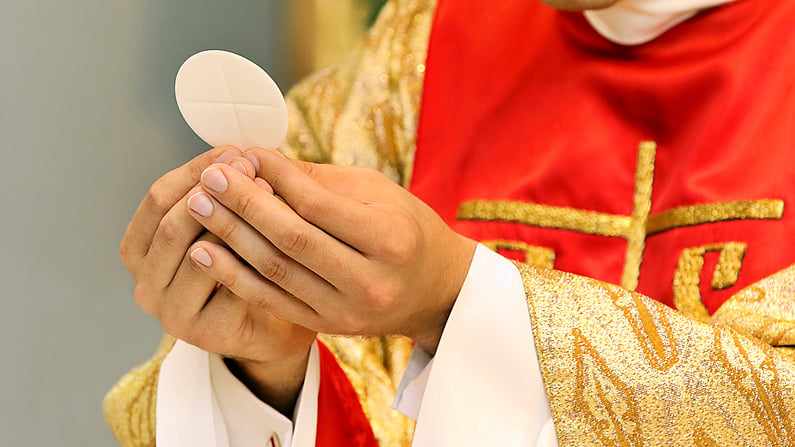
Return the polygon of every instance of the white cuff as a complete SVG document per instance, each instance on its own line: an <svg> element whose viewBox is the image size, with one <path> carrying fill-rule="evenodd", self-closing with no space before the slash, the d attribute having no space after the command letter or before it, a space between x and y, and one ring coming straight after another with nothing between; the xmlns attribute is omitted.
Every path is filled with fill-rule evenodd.
<svg viewBox="0 0 795 447"><path fill-rule="evenodd" d="M511 262L481 245L478 245L470 270L448 320L432 365L428 364L421 374L415 372L422 364L414 365L415 380L409 378L403 394L398 396L395 403L402 405L413 381L421 381L424 371L429 372L422 396L413 446L480 446L487 445L552 447L558 445L536 355L523 285L519 271Z"/></svg>
<svg viewBox="0 0 795 447"><path fill-rule="evenodd" d="M311 348L306 376L295 410L295 431L290 420L259 400L228 369L220 356L208 353L184 342L178 340L163 363L159 377L157 403L156 442L159 447L239 447L268 446L272 436L277 437L282 447L301 447L314 445L317 419L317 401L319 385L319 363L316 342Z"/></svg>
<svg viewBox="0 0 795 447"><path fill-rule="evenodd" d="M392 408L412 419L417 420L423 396L430 373L433 362L433 360L429 353L419 346L415 345L405 371L402 377L394 400L392 404Z"/></svg>

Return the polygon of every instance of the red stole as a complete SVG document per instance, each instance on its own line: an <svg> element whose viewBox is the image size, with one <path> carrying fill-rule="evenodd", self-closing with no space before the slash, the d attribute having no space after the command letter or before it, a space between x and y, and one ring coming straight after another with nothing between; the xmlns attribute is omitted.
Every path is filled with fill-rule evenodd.
<svg viewBox="0 0 795 447"><path fill-rule="evenodd" d="M437 211L455 231L480 241L503 241L504 254L522 259L530 246L554 253L554 268L620 284L628 255L628 240L641 241L636 276L638 290L672 306L675 277L693 280L707 310L714 312L731 294L795 262L795 57L795 3L741 0L701 13L647 44L630 47L613 44L597 34L579 13L560 12L535 0L503 0L488 3L472 0L440 0L431 36L411 191ZM647 151L653 171L639 174L639 145L643 141L656 141L656 151ZM650 181L650 209L644 211L644 192L637 185ZM560 212L557 223L537 220L551 212ZM594 216L605 219L593 229Z"/></svg>
<svg viewBox="0 0 795 447"><path fill-rule="evenodd" d="M320 383L318 401L318 413L316 439L316 447L377 447L378 445L367 418L364 414L356 393L345 374L330 351L322 342L318 341L318 349L320 365Z"/></svg>

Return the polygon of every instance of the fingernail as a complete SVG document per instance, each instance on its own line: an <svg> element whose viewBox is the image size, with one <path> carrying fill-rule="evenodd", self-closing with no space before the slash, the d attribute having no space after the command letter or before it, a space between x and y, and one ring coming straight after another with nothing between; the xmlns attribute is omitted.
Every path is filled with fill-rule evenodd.
<svg viewBox="0 0 795 447"><path fill-rule="evenodd" d="M212 259L209 254L205 249L201 248L197 248L190 252L190 257L195 261L200 264L206 267L210 267L212 264Z"/></svg>
<svg viewBox="0 0 795 447"><path fill-rule="evenodd" d="M188 205L193 211L202 216L207 217L211 215L213 208L213 204L205 192L200 192L195 194L188 199Z"/></svg>
<svg viewBox="0 0 795 447"><path fill-rule="evenodd" d="M244 164L238 161L237 161L230 163L230 166L244 174L248 176L248 173L246 168Z"/></svg>
<svg viewBox="0 0 795 447"><path fill-rule="evenodd" d="M221 155L215 159L215 163L223 163L227 161L236 155L234 151L228 150L224 152Z"/></svg>
<svg viewBox="0 0 795 447"><path fill-rule="evenodd" d="M242 156L251 162L254 167L256 171L259 171L260 167L258 158L252 153L248 152L242 154Z"/></svg>
<svg viewBox="0 0 795 447"><path fill-rule="evenodd" d="M210 189L216 192L221 193L225 192L228 186L228 182L223 174L220 169L211 167L204 170L201 177L204 185Z"/></svg>

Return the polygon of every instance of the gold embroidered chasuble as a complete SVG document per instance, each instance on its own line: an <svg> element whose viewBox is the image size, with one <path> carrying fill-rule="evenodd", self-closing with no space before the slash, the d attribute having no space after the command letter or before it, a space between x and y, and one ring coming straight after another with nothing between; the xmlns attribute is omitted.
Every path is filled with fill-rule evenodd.
<svg viewBox="0 0 795 447"><path fill-rule="evenodd" d="M738 292L710 317L690 300L689 318L659 303L625 289L570 274L518 264L524 281L532 326L524 336L534 335L538 356L560 446L719 445L795 446L795 265ZM406 0L389 2L362 46L346 60L318 72L294 88L287 97L290 125L284 151L289 156L316 162L374 167L404 186L410 185L428 42L435 6L435 1ZM320 337L334 353L358 394L381 446L409 446L414 423L389 407L412 347L410 341L400 337ZM157 373L172 343L167 338L152 359L124 376L108 394L104 404L105 417L121 446L154 445ZM597 231L609 232L613 221L596 222ZM518 248L533 254L532 248L505 241L501 247ZM526 257L550 266L548 254Z"/></svg>

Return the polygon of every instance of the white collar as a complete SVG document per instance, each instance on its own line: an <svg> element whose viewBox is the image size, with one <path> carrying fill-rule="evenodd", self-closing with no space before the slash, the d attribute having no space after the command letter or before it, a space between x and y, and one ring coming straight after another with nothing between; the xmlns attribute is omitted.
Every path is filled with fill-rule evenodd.
<svg viewBox="0 0 795 447"><path fill-rule="evenodd" d="M692 17L701 10L734 0L619 0L615 5L599 10L590 10L583 12L586 18L596 31L609 40L624 45L638 45L652 40L678 24Z"/></svg>

